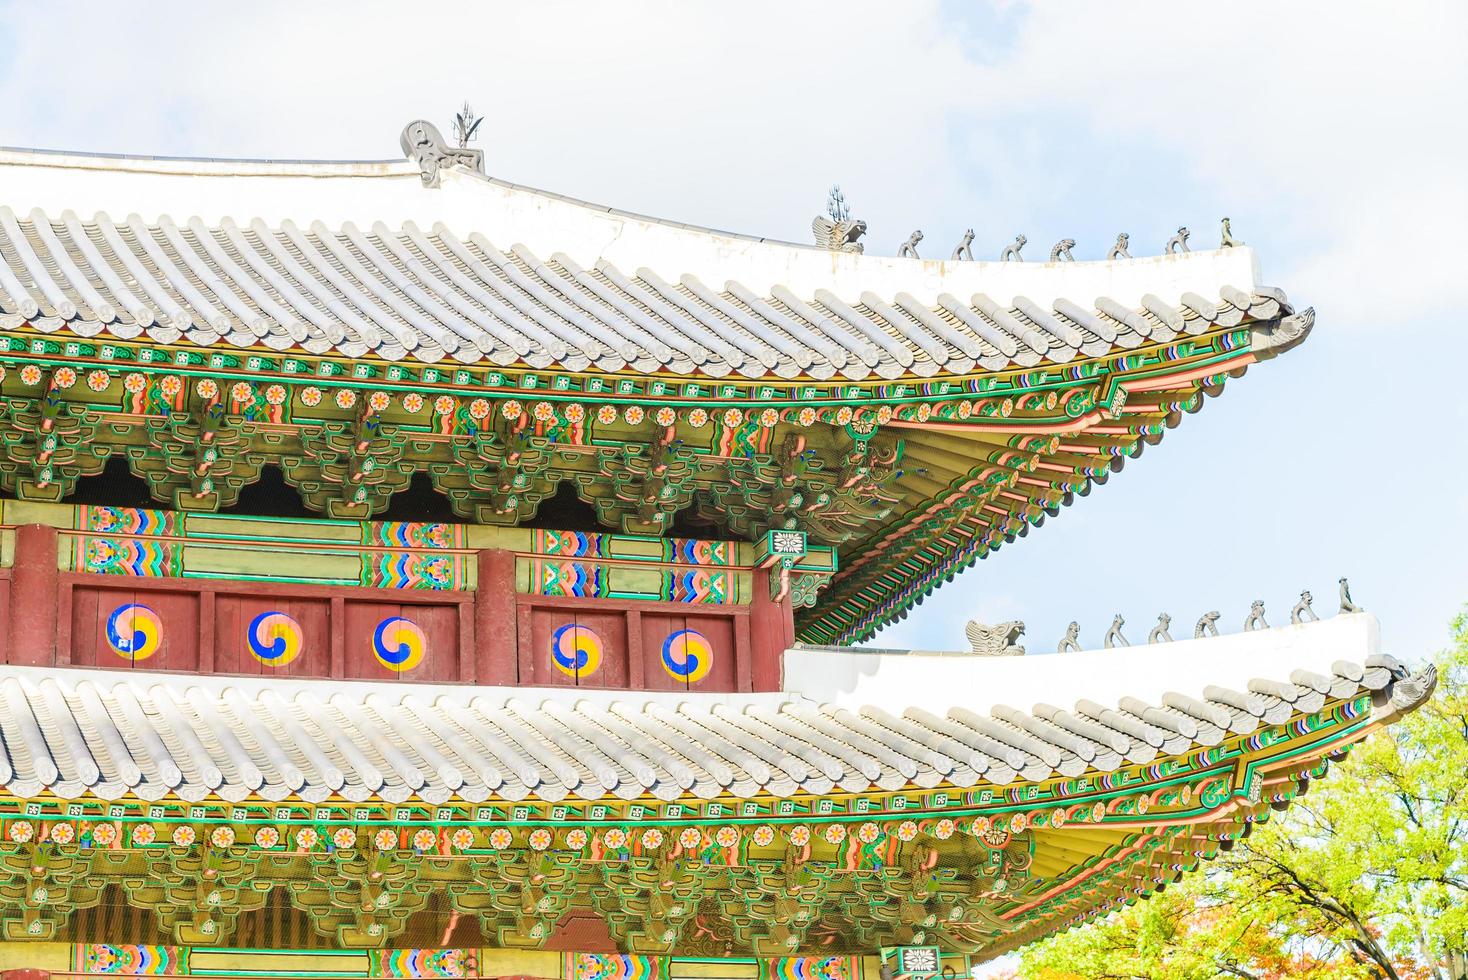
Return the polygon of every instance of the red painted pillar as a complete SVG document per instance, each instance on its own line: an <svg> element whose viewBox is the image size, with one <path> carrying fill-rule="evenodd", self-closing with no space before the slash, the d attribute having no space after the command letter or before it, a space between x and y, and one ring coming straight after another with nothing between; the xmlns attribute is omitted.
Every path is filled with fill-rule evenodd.
<svg viewBox="0 0 1468 980"><path fill-rule="evenodd" d="M56 528L36 523L17 527L14 563L11 584L11 634L9 638L10 664L51 667L56 661L58 586L58 533Z"/></svg>
<svg viewBox="0 0 1468 980"><path fill-rule="evenodd" d="M793 608L788 594L777 602L770 597L770 577L778 574L778 570L757 568L753 572L753 593L750 612L750 624L753 667L753 688L757 691L779 690L782 683L782 655L794 642Z"/></svg>
<svg viewBox="0 0 1468 980"><path fill-rule="evenodd" d="M474 661L478 683L486 685L514 685L517 680L518 659L517 621L515 597L515 554L511 551L500 549L486 549L479 552L477 558L477 590L475 598L475 646Z"/></svg>

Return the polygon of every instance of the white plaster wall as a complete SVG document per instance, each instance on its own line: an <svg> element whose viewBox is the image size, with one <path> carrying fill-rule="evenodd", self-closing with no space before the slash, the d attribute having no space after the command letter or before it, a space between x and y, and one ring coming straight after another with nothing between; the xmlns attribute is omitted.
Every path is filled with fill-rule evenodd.
<svg viewBox="0 0 1468 980"><path fill-rule="evenodd" d="M1247 247L1118 261L1000 263L996 261L954 262L839 253L706 230L626 214L457 171L445 171L441 189L422 188L416 167L408 162L328 163L271 163L102 157L0 150L0 202L23 216L38 207L54 219L69 209L85 220L101 210L118 219L136 213L149 223L165 213L181 225L193 216L211 225L228 216L244 226L257 217L273 227L288 218L304 229L317 219L333 229L348 221L367 231L378 220L393 228L411 220L426 232L440 221L461 238L478 231L502 250L521 243L543 260L561 251L587 268L604 258L629 275L645 266L670 283L689 273L717 290L730 278L763 295L779 283L805 299L824 287L853 305L867 289L887 299L905 291L929 306L945 291L967 303L979 291L1007 307L1018 294L1047 307L1059 296L1087 306L1100 295L1135 308L1149 291L1173 306L1187 290L1215 300L1223 284L1246 290L1259 283L1257 256ZM1036 259L1048 255L1048 244L1036 241L1027 247Z"/></svg>
<svg viewBox="0 0 1468 980"><path fill-rule="evenodd" d="M983 715L999 703L1027 712L1039 702L1069 709L1083 697L1113 708L1121 697L1131 695L1155 706L1167 691L1201 699L1205 687L1216 685L1243 692L1254 677L1288 682L1292 670L1304 669L1330 677L1335 660L1361 664L1380 649L1379 623L1371 613L1360 613L1332 617L1315 623L1162 644L1066 654L1036 654L1020 657L981 657L969 654L926 652L886 654L847 650L789 650L784 655L784 689L817 701L857 710L869 704L899 715L909 706L961 706Z"/></svg>

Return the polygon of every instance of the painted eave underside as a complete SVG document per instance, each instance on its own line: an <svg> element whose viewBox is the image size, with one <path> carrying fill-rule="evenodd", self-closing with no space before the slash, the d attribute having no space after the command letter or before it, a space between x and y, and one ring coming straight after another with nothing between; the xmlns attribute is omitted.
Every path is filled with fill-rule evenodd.
<svg viewBox="0 0 1468 980"><path fill-rule="evenodd" d="M1053 263L927 261L846 253L719 232L628 214L450 168L439 188L425 188L411 163L307 164L154 160L0 150L0 321L81 335L217 346L586 372L790 379L928 378L1063 363L1279 315L1284 294L1259 284L1256 255L1246 247L1117 261Z"/></svg>
<svg viewBox="0 0 1468 980"><path fill-rule="evenodd" d="M473 803L498 800L733 800L936 788L1009 787L1157 762L1318 711L1329 703L1371 692L1384 717L1416 705L1432 686L1377 650L1377 623L1367 614L1226 637L1064 656L990 659L950 654L881 655L794 649L786 654L787 683L808 688L764 695L668 695L584 690L486 688L218 677L42 668L0 668L0 788L16 797L265 800ZM826 669L837 655L853 658L849 668ZM946 692L972 692L958 704Z"/></svg>

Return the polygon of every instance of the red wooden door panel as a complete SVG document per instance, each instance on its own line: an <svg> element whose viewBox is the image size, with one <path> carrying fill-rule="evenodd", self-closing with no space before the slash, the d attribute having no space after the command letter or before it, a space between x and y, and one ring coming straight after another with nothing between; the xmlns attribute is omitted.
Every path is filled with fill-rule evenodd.
<svg viewBox="0 0 1468 980"><path fill-rule="evenodd" d="M329 601L324 599L297 599L219 594L215 606L215 663L217 672L266 676L329 677Z"/></svg>
<svg viewBox="0 0 1468 980"><path fill-rule="evenodd" d="M347 678L417 682L452 681L459 679L459 614L456 606L405 604L348 600L345 605L345 661Z"/></svg>
<svg viewBox="0 0 1468 980"><path fill-rule="evenodd" d="M110 669L175 670L193 671L198 667L198 596L192 593L120 589L97 589L78 587L73 590L72 617L72 657L74 663L99 666Z"/></svg>

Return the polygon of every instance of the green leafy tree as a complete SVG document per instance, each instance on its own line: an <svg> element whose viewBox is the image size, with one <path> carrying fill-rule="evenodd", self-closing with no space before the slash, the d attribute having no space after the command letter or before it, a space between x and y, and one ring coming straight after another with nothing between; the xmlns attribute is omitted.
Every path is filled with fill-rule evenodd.
<svg viewBox="0 0 1468 980"><path fill-rule="evenodd" d="M1371 736L1285 813L1253 827L1253 833L1202 871L1146 901L1031 947L1023 954L1017 976L1030 980L1145 978L1152 980L1215 980L1219 978L1388 978L1394 980L1468 980L1468 614L1456 619L1452 646L1437 657L1440 684L1432 699L1394 726Z"/></svg>

